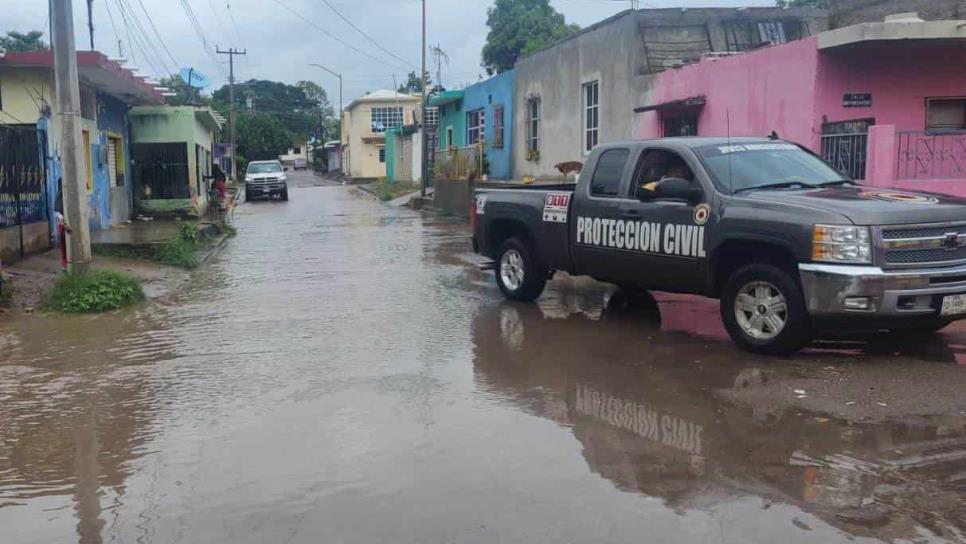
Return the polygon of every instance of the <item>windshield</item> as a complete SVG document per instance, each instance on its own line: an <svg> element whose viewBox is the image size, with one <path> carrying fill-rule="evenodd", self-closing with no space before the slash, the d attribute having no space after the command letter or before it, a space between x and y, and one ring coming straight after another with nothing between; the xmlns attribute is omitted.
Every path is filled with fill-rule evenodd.
<svg viewBox="0 0 966 544"><path fill-rule="evenodd" d="M773 143L753 143L702 146L694 149L721 189L727 191L736 192L760 187L777 185L796 186L814 186L843 180L845 177L819 158L790 143L775 142Z"/></svg>
<svg viewBox="0 0 966 544"><path fill-rule="evenodd" d="M256 164L250 164L248 167L247 173L252 174L277 173L282 172L282 167L277 163L258 163Z"/></svg>

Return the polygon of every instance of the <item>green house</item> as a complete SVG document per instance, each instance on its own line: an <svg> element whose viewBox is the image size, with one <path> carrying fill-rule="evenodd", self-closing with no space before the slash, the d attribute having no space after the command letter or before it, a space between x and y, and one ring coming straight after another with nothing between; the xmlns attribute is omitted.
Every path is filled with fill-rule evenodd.
<svg viewBox="0 0 966 544"><path fill-rule="evenodd" d="M207 196L211 181L212 156L216 134L221 127L218 119L211 109L191 106L144 106L132 108L129 114L131 129L131 142L130 147L135 204L139 212L151 215L202 215L207 205Z"/></svg>

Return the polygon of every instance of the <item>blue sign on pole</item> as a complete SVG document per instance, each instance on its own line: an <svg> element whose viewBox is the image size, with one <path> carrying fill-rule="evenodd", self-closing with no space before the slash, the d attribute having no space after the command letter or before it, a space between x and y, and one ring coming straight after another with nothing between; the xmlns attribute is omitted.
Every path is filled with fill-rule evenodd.
<svg viewBox="0 0 966 544"><path fill-rule="evenodd" d="M181 78L188 86L200 89L208 86L209 82L206 76L197 70L192 68L182 68L179 73Z"/></svg>

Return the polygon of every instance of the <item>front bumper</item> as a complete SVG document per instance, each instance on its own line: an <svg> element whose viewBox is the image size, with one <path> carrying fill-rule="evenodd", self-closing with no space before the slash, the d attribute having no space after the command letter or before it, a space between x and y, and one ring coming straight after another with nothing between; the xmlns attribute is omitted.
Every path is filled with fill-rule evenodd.
<svg viewBox="0 0 966 544"><path fill-rule="evenodd" d="M966 314L955 316L939 316L943 295L966 293L966 265L952 267L894 270L886 270L873 266L855 266L811 263L800 263L799 269L806 305L812 317L859 317L864 316L889 319L911 317L918 321L927 317L952 320L966 318ZM869 309L846 308L846 299L868 298Z"/></svg>
<svg viewBox="0 0 966 544"><path fill-rule="evenodd" d="M286 188L286 183L260 183L258 184L246 184L246 191L253 193L277 193Z"/></svg>

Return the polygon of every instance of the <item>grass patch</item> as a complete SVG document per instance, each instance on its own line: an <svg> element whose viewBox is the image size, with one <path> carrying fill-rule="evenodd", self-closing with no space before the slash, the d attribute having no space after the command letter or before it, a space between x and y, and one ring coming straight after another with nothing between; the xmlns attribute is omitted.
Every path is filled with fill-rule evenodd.
<svg viewBox="0 0 966 544"><path fill-rule="evenodd" d="M10 308L12 305L13 287L13 283L11 279L0 276L0 308Z"/></svg>
<svg viewBox="0 0 966 544"><path fill-rule="evenodd" d="M165 244L151 246L147 245L137 246L117 246L95 245L93 249L95 255L154 261L165 265L178 267L186 269L194 269L199 266L198 251L207 245L210 241L210 236L203 235L194 223L184 223L180 225L179 235ZM237 234L236 228L227 222L223 221L214 225L217 235L232 237Z"/></svg>
<svg viewBox="0 0 966 544"><path fill-rule="evenodd" d="M139 303L146 299L139 282L135 279L115 271L101 270L91 270L83 273L70 273L60 276L55 283L52 290L48 296L45 305L47 309L69 313L88 313L108 311Z"/></svg>
<svg viewBox="0 0 966 544"><path fill-rule="evenodd" d="M391 183L381 178L375 185L375 193L378 198L383 201L388 201L403 196L419 189L416 186L407 182L399 182Z"/></svg>

